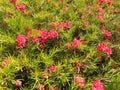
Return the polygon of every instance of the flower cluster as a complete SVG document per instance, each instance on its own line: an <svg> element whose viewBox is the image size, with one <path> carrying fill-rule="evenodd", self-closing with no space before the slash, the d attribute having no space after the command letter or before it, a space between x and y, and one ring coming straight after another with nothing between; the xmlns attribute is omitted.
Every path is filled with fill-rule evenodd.
<svg viewBox="0 0 120 90"><path fill-rule="evenodd" d="M26 4L21 3L23 4L18 4L17 1L19 0L8 0L12 3L16 5L15 6L16 10L23 12L25 12L27 9L25 5Z"/></svg>
<svg viewBox="0 0 120 90"><path fill-rule="evenodd" d="M40 84L38 86L38 90L45 90L44 85Z"/></svg>
<svg viewBox="0 0 120 90"><path fill-rule="evenodd" d="M92 90L104 90L104 86L102 82L100 81L102 80L95 80L92 84Z"/></svg>
<svg viewBox="0 0 120 90"><path fill-rule="evenodd" d="M112 37L112 33L111 32L106 30L105 32L104 30L104 36L107 37Z"/></svg>
<svg viewBox="0 0 120 90"><path fill-rule="evenodd" d="M51 65L53 66L50 66L50 72L55 72L57 68L55 65Z"/></svg>
<svg viewBox="0 0 120 90"><path fill-rule="evenodd" d="M99 5L100 4L105 3L111 5L113 4L113 0L98 0Z"/></svg>
<svg viewBox="0 0 120 90"><path fill-rule="evenodd" d="M5 0L1 0L0 3L0 38L1 36L0 43L0 83L0 89L13 90L27 89L30 90L70 90L68 89L77 90L81 89L88 90L103 90L110 87L111 90L120 90L115 88L120 85L116 85L116 87L111 88L113 83L116 79L115 76L120 76L118 72L119 70L119 64L120 52L119 48L120 44L120 24L119 19L120 9L119 0L6 0L9 2L5 2ZM5 10L1 10L4 8L5 6ZM16 33L18 35L12 35ZM112 74L112 78L110 74Z"/></svg>
<svg viewBox="0 0 120 90"><path fill-rule="evenodd" d="M72 44L68 43L65 45L67 48L74 48L78 47L81 41L82 40L79 40L75 38L74 37Z"/></svg>
<svg viewBox="0 0 120 90"><path fill-rule="evenodd" d="M8 0L12 3L16 3L18 1L16 0Z"/></svg>
<svg viewBox="0 0 120 90"><path fill-rule="evenodd" d="M20 87L22 85L22 81L18 80L16 80L14 84L16 85L14 86Z"/></svg>
<svg viewBox="0 0 120 90"><path fill-rule="evenodd" d="M1 65L0 68L3 68L4 67L9 63L7 58L3 60Z"/></svg>
<svg viewBox="0 0 120 90"><path fill-rule="evenodd" d="M40 44L44 43L48 41L48 39L58 39L59 37L59 36L56 30L53 29L48 32L46 29L43 29L37 32L40 33L38 36L32 36L32 41L35 43L39 43ZM16 47L17 48L22 48L26 46L27 39L31 38L30 34L32 34L32 31L30 30L28 31L26 37L25 35L21 35L19 34L16 39L17 42Z"/></svg>
<svg viewBox="0 0 120 90"><path fill-rule="evenodd" d="M79 78L78 76L74 78L75 82L80 88L84 88L85 86L85 82L84 78L80 77Z"/></svg>
<svg viewBox="0 0 120 90"><path fill-rule="evenodd" d="M27 37L24 35L19 34L18 36L17 34L16 43L16 48L22 48L26 46Z"/></svg>
<svg viewBox="0 0 120 90"><path fill-rule="evenodd" d="M68 28L69 29L71 27L70 22L60 22L62 23L58 23L58 27L59 29L64 28Z"/></svg>
<svg viewBox="0 0 120 90"><path fill-rule="evenodd" d="M49 87L49 89L47 90L61 90L57 87Z"/></svg>
<svg viewBox="0 0 120 90"><path fill-rule="evenodd" d="M103 41L102 43L101 43L97 46L97 50L100 51L101 51L107 54L107 55L111 55L112 53L112 49L107 46Z"/></svg>
<svg viewBox="0 0 120 90"><path fill-rule="evenodd" d="M17 4L16 6L16 10L18 10L24 12L26 11L26 6L23 4Z"/></svg>

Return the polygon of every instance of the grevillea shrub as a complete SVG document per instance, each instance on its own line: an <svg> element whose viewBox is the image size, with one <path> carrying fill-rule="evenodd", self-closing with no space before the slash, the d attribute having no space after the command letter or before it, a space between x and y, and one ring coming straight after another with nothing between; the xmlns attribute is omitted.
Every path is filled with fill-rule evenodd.
<svg viewBox="0 0 120 90"><path fill-rule="evenodd" d="M120 0L0 0L0 90L120 90Z"/></svg>

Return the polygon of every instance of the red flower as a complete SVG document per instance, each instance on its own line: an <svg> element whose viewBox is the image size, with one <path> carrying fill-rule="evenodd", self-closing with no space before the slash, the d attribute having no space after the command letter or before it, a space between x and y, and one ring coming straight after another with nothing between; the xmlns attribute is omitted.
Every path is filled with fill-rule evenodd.
<svg viewBox="0 0 120 90"><path fill-rule="evenodd" d="M72 48L72 45L69 43L65 44L65 45L68 49Z"/></svg>
<svg viewBox="0 0 120 90"><path fill-rule="evenodd" d="M101 43L97 46L97 50L100 51L101 51L109 55L113 54L112 53L112 49L108 47L105 43Z"/></svg>
<svg viewBox="0 0 120 90"><path fill-rule="evenodd" d="M48 38L48 32L44 29L43 28L40 32L41 42L47 42Z"/></svg>
<svg viewBox="0 0 120 90"><path fill-rule="evenodd" d="M104 22L104 21L103 17L99 15L98 17L97 15L97 19L102 22Z"/></svg>
<svg viewBox="0 0 120 90"><path fill-rule="evenodd" d="M12 3L16 3L18 1L16 0L8 0Z"/></svg>
<svg viewBox="0 0 120 90"><path fill-rule="evenodd" d="M60 22L62 23L58 23L58 25L57 25L59 29L62 29L64 26L64 22Z"/></svg>
<svg viewBox="0 0 120 90"><path fill-rule="evenodd" d="M75 48L79 46L80 42L80 40L77 40L75 37L72 43L72 48Z"/></svg>
<svg viewBox="0 0 120 90"><path fill-rule="evenodd" d="M50 25L53 29L55 26L55 22L51 22Z"/></svg>
<svg viewBox="0 0 120 90"><path fill-rule="evenodd" d="M58 28L61 29L65 27L66 28L70 28L71 24L70 26L70 22L60 22L62 23L58 23Z"/></svg>
<svg viewBox="0 0 120 90"><path fill-rule="evenodd" d="M105 12L102 8L98 8L98 12L104 14Z"/></svg>
<svg viewBox="0 0 120 90"><path fill-rule="evenodd" d="M106 50L105 48L104 53L108 54L109 55L113 54L112 53L112 49L108 47L106 47Z"/></svg>
<svg viewBox="0 0 120 90"><path fill-rule="evenodd" d="M120 25L118 28L118 32L120 33Z"/></svg>
<svg viewBox="0 0 120 90"><path fill-rule="evenodd" d="M17 40L16 48L22 48L26 46L26 41L27 37L23 35L20 35L20 33L17 37L16 42Z"/></svg>
<svg viewBox="0 0 120 90"><path fill-rule="evenodd" d="M44 85L40 84L38 86L38 90L45 90Z"/></svg>
<svg viewBox="0 0 120 90"><path fill-rule="evenodd" d="M68 43L64 45L69 49L70 48L75 48L79 46L81 40L76 40L78 39L74 38L72 44Z"/></svg>
<svg viewBox="0 0 120 90"><path fill-rule="evenodd" d="M22 81L18 80L15 81L15 86L20 87L22 85Z"/></svg>
<svg viewBox="0 0 120 90"><path fill-rule="evenodd" d="M99 80L95 80L92 85L92 90L104 90L104 86L102 82Z"/></svg>
<svg viewBox="0 0 120 90"><path fill-rule="evenodd" d="M97 2L100 4L106 1L104 0L98 0Z"/></svg>
<svg viewBox="0 0 120 90"><path fill-rule="evenodd" d="M85 86L85 81L82 77L78 77L78 76L74 78L75 82L80 88L84 88Z"/></svg>
<svg viewBox="0 0 120 90"><path fill-rule="evenodd" d="M33 44L34 43L39 43L40 42L40 38L36 36L32 37Z"/></svg>
<svg viewBox="0 0 120 90"><path fill-rule="evenodd" d="M106 3L110 5L114 4L113 3L113 0L106 0Z"/></svg>
<svg viewBox="0 0 120 90"><path fill-rule="evenodd" d="M91 10L87 10L86 13L89 15L93 15L92 11Z"/></svg>
<svg viewBox="0 0 120 90"><path fill-rule="evenodd" d="M65 24L64 22L64 27L66 28L70 28L70 22L66 22Z"/></svg>
<svg viewBox="0 0 120 90"><path fill-rule="evenodd" d="M111 37L112 35L112 33L111 32L106 30L104 33L104 36L107 37Z"/></svg>
<svg viewBox="0 0 120 90"><path fill-rule="evenodd" d="M57 87L54 87L54 90L61 90Z"/></svg>
<svg viewBox="0 0 120 90"><path fill-rule="evenodd" d="M88 21L86 21L83 23L85 27L89 27L90 25Z"/></svg>
<svg viewBox="0 0 120 90"><path fill-rule="evenodd" d="M108 46L104 43L100 43L97 47L98 50L101 51Z"/></svg>
<svg viewBox="0 0 120 90"><path fill-rule="evenodd" d="M26 6L23 4L17 4L16 6L16 10L21 10L19 11L25 12L26 10Z"/></svg>
<svg viewBox="0 0 120 90"><path fill-rule="evenodd" d="M55 72L57 68L55 65L51 65L53 66L50 66L50 72Z"/></svg>
<svg viewBox="0 0 120 90"><path fill-rule="evenodd" d="M68 9L68 7L66 5L63 9L64 14Z"/></svg>
<svg viewBox="0 0 120 90"><path fill-rule="evenodd" d="M58 34L56 30L53 29L49 31L51 32L48 33L48 37L51 39L56 39L54 38L58 39L59 38Z"/></svg>

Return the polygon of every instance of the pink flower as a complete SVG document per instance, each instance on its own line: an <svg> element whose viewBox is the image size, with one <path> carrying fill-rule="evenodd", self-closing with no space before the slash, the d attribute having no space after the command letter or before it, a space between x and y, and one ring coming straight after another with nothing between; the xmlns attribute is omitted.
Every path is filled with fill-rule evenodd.
<svg viewBox="0 0 120 90"><path fill-rule="evenodd" d="M18 34L20 35L17 36L16 43L17 41L16 48L22 48L26 46L26 41L27 37L23 35Z"/></svg>
<svg viewBox="0 0 120 90"><path fill-rule="evenodd" d="M51 39L56 39L54 38L58 39L59 38L58 34L56 30L53 29L49 31L51 32L48 33L48 37Z"/></svg>
<svg viewBox="0 0 120 90"><path fill-rule="evenodd" d="M49 89L47 90L61 90L57 87L49 87Z"/></svg>
<svg viewBox="0 0 120 90"><path fill-rule="evenodd" d="M22 81L18 80L15 81L15 86L20 87L22 85Z"/></svg>
<svg viewBox="0 0 120 90"><path fill-rule="evenodd" d="M48 77L48 73L47 70L45 70L42 75L41 77L45 79L49 78Z"/></svg>
<svg viewBox="0 0 120 90"><path fill-rule="evenodd" d="M64 22L60 22L62 23L58 23L58 25L57 25L59 29L62 29L64 26Z"/></svg>
<svg viewBox="0 0 120 90"><path fill-rule="evenodd" d="M112 35L112 33L111 32L106 30L104 33L104 36L107 37L111 37Z"/></svg>
<svg viewBox="0 0 120 90"><path fill-rule="evenodd" d="M97 2L100 4L106 1L104 0L98 0Z"/></svg>
<svg viewBox="0 0 120 90"><path fill-rule="evenodd" d="M8 63L8 59L4 59L2 62L2 67L5 67Z"/></svg>
<svg viewBox="0 0 120 90"><path fill-rule="evenodd" d="M55 72L57 68L55 65L51 65L53 66L50 66L50 72Z"/></svg>
<svg viewBox="0 0 120 90"><path fill-rule="evenodd" d="M88 21L86 21L83 23L85 27L89 27L90 25Z"/></svg>
<svg viewBox="0 0 120 90"><path fill-rule="evenodd" d="M64 14L68 9L68 7L66 5L63 9Z"/></svg>
<svg viewBox="0 0 120 90"><path fill-rule="evenodd" d="M75 48L79 46L81 40L76 40L78 39L74 38L72 44L68 43L64 45L69 49L70 48Z"/></svg>
<svg viewBox="0 0 120 90"><path fill-rule="evenodd" d="M85 86L85 80L81 77L78 76L74 78L75 82L80 88L84 88Z"/></svg>
<svg viewBox="0 0 120 90"><path fill-rule="evenodd" d="M105 43L100 43L97 47L98 50L100 51L104 50L107 46Z"/></svg>
<svg viewBox="0 0 120 90"><path fill-rule="evenodd" d="M114 4L113 3L113 0L106 0L106 3L110 5Z"/></svg>
<svg viewBox="0 0 120 90"><path fill-rule="evenodd" d="M54 90L54 87L49 87L49 89L47 90Z"/></svg>
<svg viewBox="0 0 120 90"><path fill-rule="evenodd" d="M104 90L104 86L102 82L100 81L102 80L95 80L92 84L92 90Z"/></svg>
<svg viewBox="0 0 120 90"><path fill-rule="evenodd" d="M23 4L17 4L16 6L16 10L21 10L19 11L25 12L26 10L26 6Z"/></svg>
<svg viewBox="0 0 120 90"><path fill-rule="evenodd" d="M92 11L91 10L87 10L86 13L89 15L93 15Z"/></svg>
<svg viewBox="0 0 120 90"><path fill-rule="evenodd" d="M71 24L70 26L70 22L65 22L64 25L65 28L70 28Z"/></svg>
<svg viewBox="0 0 120 90"><path fill-rule="evenodd" d="M16 3L18 1L16 0L8 0L12 3Z"/></svg>
<svg viewBox="0 0 120 90"><path fill-rule="evenodd" d="M100 51L101 51L109 55L113 54L112 53L112 49L108 47L105 43L101 42L103 43L101 43L97 46L97 50Z"/></svg>
<svg viewBox="0 0 120 90"><path fill-rule="evenodd" d="M58 27L59 29L66 28L70 28L71 27L70 22L60 22L62 23L58 23Z"/></svg>
<svg viewBox="0 0 120 90"><path fill-rule="evenodd" d="M104 22L104 20L102 16L98 15L97 18L99 21Z"/></svg>
<svg viewBox="0 0 120 90"><path fill-rule="evenodd" d="M79 46L80 42L80 40L77 40L75 37L72 43L72 48L75 48Z"/></svg>
<svg viewBox="0 0 120 90"><path fill-rule="evenodd" d="M40 32L41 42L47 42L48 38L48 31L47 33L46 29L42 29Z"/></svg>
<svg viewBox="0 0 120 90"><path fill-rule="evenodd" d="M72 45L69 43L65 44L65 45L68 49L72 48Z"/></svg>
<svg viewBox="0 0 120 90"><path fill-rule="evenodd" d="M38 90L45 90L44 85L40 84L38 86Z"/></svg>
<svg viewBox="0 0 120 90"><path fill-rule="evenodd" d="M32 37L32 42L35 43L39 43L40 42L40 38L36 36Z"/></svg>
<svg viewBox="0 0 120 90"><path fill-rule="evenodd" d="M55 27L55 23L53 22L51 22L50 25L53 29Z"/></svg>
<svg viewBox="0 0 120 90"><path fill-rule="evenodd" d="M104 14L105 12L102 8L98 8L98 12Z"/></svg>
<svg viewBox="0 0 120 90"><path fill-rule="evenodd" d="M103 49L104 53L106 53L107 55L111 55L112 53L112 49L108 47L104 50Z"/></svg>
<svg viewBox="0 0 120 90"><path fill-rule="evenodd" d="M105 31L105 26L102 25L100 28L102 31Z"/></svg>

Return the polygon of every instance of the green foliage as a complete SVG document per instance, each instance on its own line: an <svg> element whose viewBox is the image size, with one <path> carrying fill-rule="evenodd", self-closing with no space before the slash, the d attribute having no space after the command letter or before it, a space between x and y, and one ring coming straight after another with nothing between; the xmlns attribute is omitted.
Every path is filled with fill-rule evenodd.
<svg viewBox="0 0 120 90"><path fill-rule="evenodd" d="M98 0L63 0L64 2L61 0L18 0L17 5L22 3L26 6L26 10L24 12L16 9L15 4L10 2L10 0L0 0L0 90L37 90L39 85L41 84L45 86L45 90L48 90L49 87L58 87L62 90L91 90L91 86L94 80L99 79L103 82L106 90L120 90L120 31L118 31L118 27L120 27L120 10L119 12L120 5L119 0L114 0L112 5L105 3L100 4L97 6ZM57 31L59 38L55 39L50 39L44 43L33 43L33 37L37 36L41 33L42 29L46 29L47 32L50 32L51 29L55 29ZM33 30L29 37L27 37L26 46L21 48L16 48L17 44L17 39L16 39L18 35L23 35L27 36L29 30ZM109 55L103 52L97 51L97 45L102 42L106 43L112 50L112 55ZM76 84L74 79L76 76L83 77L85 80L86 85L82 89ZM111 31L112 36L107 38L104 35L104 30L99 29L101 26L105 26L105 30ZM73 43L75 38L81 42L77 47L73 48L67 47L66 44L72 45L77 43ZM60 23L66 23L70 23L70 27L65 27L60 28L58 27ZM22 86L18 87L14 85L16 80L22 80ZM98 13L98 6L104 9L105 13ZM105 20L103 22L97 19L98 15L102 16ZM56 70L52 72L51 70L51 66L56 66ZM89 22L89 25L85 25L85 22ZM51 23L54 23L54 27L51 27ZM7 58L7 62L3 63Z"/></svg>

